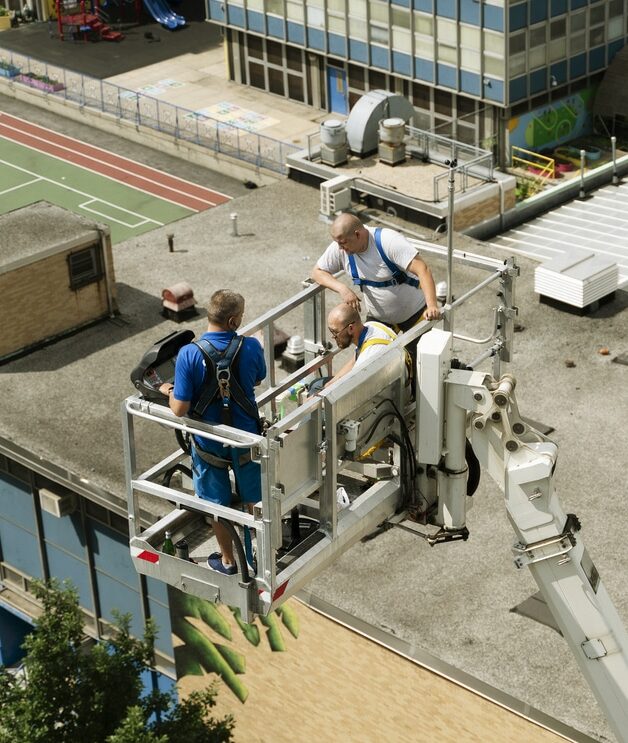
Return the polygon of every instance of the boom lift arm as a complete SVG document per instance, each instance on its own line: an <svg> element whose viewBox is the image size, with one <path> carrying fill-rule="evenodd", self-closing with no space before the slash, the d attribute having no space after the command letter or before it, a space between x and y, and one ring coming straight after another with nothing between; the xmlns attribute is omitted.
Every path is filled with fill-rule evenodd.
<svg viewBox="0 0 628 743"><path fill-rule="evenodd" d="M445 378L441 420L435 425L445 432L437 519L445 531L455 532L464 527L464 437L468 431L475 452L483 468L503 489L508 517L516 536L513 549L516 568L528 567L587 681L619 741L628 741L628 634L580 537L580 524L575 514L565 514L554 491L553 478L558 448L528 426L519 415L515 394L515 379L507 374L498 382L480 372L450 368ZM449 333L433 330L421 338L419 345L422 403L419 407L418 430L425 430L425 425L435 426L434 411L423 398L430 387L427 374L434 376L438 369L431 361L435 356L447 366L450 343ZM423 446L419 440L418 459L433 458L429 442Z"/></svg>

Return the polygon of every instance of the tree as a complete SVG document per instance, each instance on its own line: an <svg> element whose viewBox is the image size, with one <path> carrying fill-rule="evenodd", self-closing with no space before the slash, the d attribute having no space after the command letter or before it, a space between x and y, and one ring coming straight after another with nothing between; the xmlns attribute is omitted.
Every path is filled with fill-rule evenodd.
<svg viewBox="0 0 628 743"><path fill-rule="evenodd" d="M33 591L42 604L42 612L33 631L25 641L25 677L19 678L0 666L0 743L22 740L32 743L68 743L82 740L93 743L166 743L183 740L187 743L222 743L231 740L234 723L230 716L216 720L208 714L215 704L216 688L210 687L177 704L174 693L154 692L142 698L141 672L152 662L156 627L149 619L142 639L130 636L130 615L116 615L112 637L85 650L83 623L76 590L67 584L52 580L48 585L36 583Z"/></svg>

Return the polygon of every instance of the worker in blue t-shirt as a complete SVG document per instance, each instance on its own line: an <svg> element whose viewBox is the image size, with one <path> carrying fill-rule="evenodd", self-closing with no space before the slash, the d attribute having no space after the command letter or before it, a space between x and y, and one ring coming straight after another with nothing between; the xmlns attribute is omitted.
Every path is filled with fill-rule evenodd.
<svg viewBox="0 0 628 743"><path fill-rule="evenodd" d="M259 433L260 427L254 388L265 378L267 371L262 347L257 339L236 335L244 314L244 298L238 293L228 290L219 290L212 295L208 308L208 327L201 339L182 348L176 359L174 386L165 382L159 390L168 396L170 409L179 417L192 412L209 424L225 423L250 433ZM228 468L233 469L240 498L252 513L252 505L261 499L260 465L250 460L250 450L234 448L194 435L191 448L194 489L199 497L224 506L231 505L231 487ZM209 556L207 565L218 572L230 575L237 573L231 536L225 526L214 520L214 528L220 551ZM224 418L223 396L219 394L208 400L202 396L215 383L216 373L210 361L226 356L233 347L235 354L229 364L230 376L228 413L230 420ZM204 410L199 410L204 400L207 404Z"/></svg>

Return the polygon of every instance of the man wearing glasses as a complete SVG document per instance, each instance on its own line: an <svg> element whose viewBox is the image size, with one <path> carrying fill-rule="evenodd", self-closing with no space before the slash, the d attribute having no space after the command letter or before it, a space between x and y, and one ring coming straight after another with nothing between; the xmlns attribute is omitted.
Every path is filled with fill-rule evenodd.
<svg viewBox="0 0 628 743"><path fill-rule="evenodd" d="M334 277L335 273L343 269L361 291L367 312L367 321L375 320L390 326L397 332L408 330L421 320L437 320L440 316L433 276L429 268L409 242L396 230L365 227L355 215L343 213L334 220L330 230L333 241L318 261L312 273L312 278L319 284L337 292L345 303L356 310L360 309L361 300L353 290Z"/></svg>
<svg viewBox="0 0 628 743"><path fill-rule="evenodd" d="M314 381L309 387L309 394L316 394L337 381L359 366L364 365L375 356L381 353L396 339L397 335L386 325L373 320L363 323L357 310L348 304L342 303L333 308L328 315L328 329L330 334L334 339L339 349L345 349L355 345L355 351L343 367L332 377L325 377Z"/></svg>

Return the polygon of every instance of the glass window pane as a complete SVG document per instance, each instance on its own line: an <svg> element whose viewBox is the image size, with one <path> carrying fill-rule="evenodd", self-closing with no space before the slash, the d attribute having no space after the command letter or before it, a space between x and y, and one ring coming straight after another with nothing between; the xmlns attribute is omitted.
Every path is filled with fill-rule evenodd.
<svg viewBox="0 0 628 743"><path fill-rule="evenodd" d="M320 8L314 7L308 4L307 9L307 22L309 26L324 28L324 10Z"/></svg>
<svg viewBox="0 0 628 743"><path fill-rule="evenodd" d="M580 33L573 36L570 41L570 54L572 55L584 51L586 44L586 37L585 33Z"/></svg>
<svg viewBox="0 0 628 743"><path fill-rule="evenodd" d="M304 103L304 91L303 78L299 76L293 75L288 75L288 94L290 99L297 100Z"/></svg>
<svg viewBox="0 0 628 743"><path fill-rule="evenodd" d="M360 19L360 20L350 17L349 20L349 35L353 38L366 41L368 37L367 36L367 26L366 21Z"/></svg>
<svg viewBox="0 0 628 743"><path fill-rule="evenodd" d="M282 46L278 43L267 39L266 45L267 57L267 61L272 64L283 67L283 63Z"/></svg>
<svg viewBox="0 0 628 743"><path fill-rule="evenodd" d="M431 35L433 32L433 20L432 16L428 16L421 13L414 12L414 24L415 32Z"/></svg>
<svg viewBox="0 0 628 743"><path fill-rule="evenodd" d="M603 4L590 8L590 24L591 26L599 24L604 22L605 18L605 9Z"/></svg>
<svg viewBox="0 0 628 743"><path fill-rule="evenodd" d="M412 52L411 35L409 31L393 27L392 32L392 46L395 51L411 54Z"/></svg>
<svg viewBox="0 0 628 743"><path fill-rule="evenodd" d="M591 30L589 34L589 46L594 47L604 43L605 37L605 30L604 26L600 26Z"/></svg>
<svg viewBox="0 0 628 743"><path fill-rule="evenodd" d="M550 38L553 40L565 36L566 32L566 19L563 18L558 20L551 23L550 30Z"/></svg>
<svg viewBox="0 0 628 743"><path fill-rule="evenodd" d="M344 17L342 18L332 16L328 16L328 28L330 32L336 33L342 35L346 35L346 22Z"/></svg>
<svg viewBox="0 0 628 743"><path fill-rule="evenodd" d="M296 22L303 23L305 19L305 15L304 8L303 4L297 3L287 2L287 17L288 19ZM249 9L251 6L250 2L248 2Z"/></svg>
<svg viewBox="0 0 628 743"><path fill-rule="evenodd" d="M488 31L484 31L484 47L485 51L503 54L505 46L504 41L504 36L501 34L492 33Z"/></svg>
<svg viewBox="0 0 628 743"><path fill-rule="evenodd" d="M485 56L484 59L485 72L491 75L502 78L504 77L504 59L502 58L493 57Z"/></svg>
<svg viewBox="0 0 628 743"><path fill-rule="evenodd" d="M608 39L614 39L623 35L623 19L620 15L619 17L611 19L608 24Z"/></svg>
<svg viewBox="0 0 628 743"><path fill-rule="evenodd" d="M517 54L525 51L526 47L526 36L525 32L524 32L513 35L510 39L510 43L509 47L511 55Z"/></svg>
<svg viewBox="0 0 628 743"><path fill-rule="evenodd" d="M481 68L481 56L479 51L462 48L460 54L460 62L461 68L469 71L480 72Z"/></svg>
<svg viewBox="0 0 628 743"><path fill-rule="evenodd" d="M559 39L550 43L550 62L554 62L563 58L567 57L566 39Z"/></svg>
<svg viewBox="0 0 628 743"><path fill-rule="evenodd" d="M529 56L529 63L530 69L535 69L542 66L546 64L546 46L540 46L530 51Z"/></svg>
<svg viewBox="0 0 628 743"><path fill-rule="evenodd" d="M546 30L545 26L541 27L538 27L530 30L530 37L529 44L530 48L545 44L546 40Z"/></svg>
<svg viewBox="0 0 628 743"><path fill-rule="evenodd" d="M427 59L434 59L434 43L432 38L422 36L415 34L415 54L420 57Z"/></svg>
<svg viewBox="0 0 628 743"><path fill-rule="evenodd" d="M438 61L456 65L457 63L457 48L439 44L438 47Z"/></svg>
<svg viewBox="0 0 628 743"><path fill-rule="evenodd" d="M383 23L388 23L388 6L386 3L380 2L376 0L370 0L369 4L371 20L385 22Z"/></svg>
<svg viewBox="0 0 628 743"><path fill-rule="evenodd" d="M251 62L249 62L249 75L250 85L257 88L264 90L265 89L264 66Z"/></svg>
<svg viewBox="0 0 628 743"><path fill-rule="evenodd" d="M475 49L479 49L481 41L481 33L479 28L477 28L466 26L460 26L460 42L462 46L466 46Z"/></svg>
<svg viewBox="0 0 628 743"><path fill-rule="evenodd" d="M576 31L584 30L586 26L586 14L584 10L571 16L570 23L572 33Z"/></svg>
<svg viewBox="0 0 628 743"><path fill-rule="evenodd" d="M367 9L366 0L348 0L348 8L349 14L359 18L367 18Z"/></svg>
<svg viewBox="0 0 628 743"><path fill-rule="evenodd" d="M457 27L456 22L438 17L437 20L437 33L439 42L443 42L452 45L457 45Z"/></svg>
<svg viewBox="0 0 628 743"><path fill-rule="evenodd" d="M391 22L393 26L399 26L405 29L410 29L410 12L406 9L400 8L395 6L391 6Z"/></svg>
<svg viewBox="0 0 628 743"><path fill-rule="evenodd" d="M260 37L249 35L247 38L248 51L249 57L253 57L259 59L263 59L263 41Z"/></svg>
<svg viewBox="0 0 628 743"><path fill-rule="evenodd" d="M284 16L283 0L266 0L266 9L268 13Z"/></svg>
<svg viewBox="0 0 628 743"><path fill-rule="evenodd" d="M524 53L510 57L510 76L515 77L525 73L526 69L526 54Z"/></svg>
<svg viewBox="0 0 628 743"><path fill-rule="evenodd" d="M611 18L619 15L623 15L624 7L624 0L612 0L609 4L609 17Z"/></svg>
<svg viewBox="0 0 628 743"><path fill-rule="evenodd" d="M389 39L388 28L384 27L378 26L371 24L370 29L370 33L371 41L375 43L385 44L388 45Z"/></svg>
<svg viewBox="0 0 628 743"><path fill-rule="evenodd" d="M344 0L328 0L327 7L328 11L335 11L339 12L343 14L345 13L345 4Z"/></svg>
<svg viewBox="0 0 628 743"><path fill-rule="evenodd" d="M283 71L271 68L268 68L269 90L273 93L283 96L285 95L284 88L284 82Z"/></svg>

